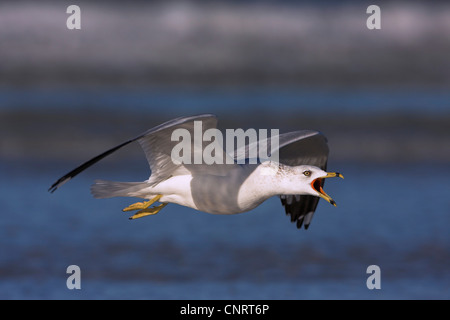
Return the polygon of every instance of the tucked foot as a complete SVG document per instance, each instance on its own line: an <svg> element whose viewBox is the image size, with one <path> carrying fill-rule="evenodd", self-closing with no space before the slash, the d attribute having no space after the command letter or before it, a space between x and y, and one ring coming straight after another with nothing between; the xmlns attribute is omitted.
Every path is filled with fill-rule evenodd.
<svg viewBox="0 0 450 320"><path fill-rule="evenodd" d="M152 199L148 201L142 202L138 202L131 205L123 209L122 211L125 212L136 210L141 210L146 209L152 205L154 203L159 200L162 196L163 195L158 195Z"/></svg>
<svg viewBox="0 0 450 320"><path fill-rule="evenodd" d="M160 205L155 207L150 208L146 208L139 211L131 217L129 219L131 220L143 217L145 216L157 214L161 209L165 207L168 203L164 203Z"/></svg>

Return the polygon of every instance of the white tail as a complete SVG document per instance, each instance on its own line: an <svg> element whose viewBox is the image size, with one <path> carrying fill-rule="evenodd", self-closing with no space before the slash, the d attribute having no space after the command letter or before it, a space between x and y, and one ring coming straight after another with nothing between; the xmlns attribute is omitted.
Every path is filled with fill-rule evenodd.
<svg viewBox="0 0 450 320"><path fill-rule="evenodd" d="M127 197L140 197L142 194L142 190L150 186L145 182L118 182L102 180L95 180L95 183L91 187L91 191L92 195L96 198Z"/></svg>

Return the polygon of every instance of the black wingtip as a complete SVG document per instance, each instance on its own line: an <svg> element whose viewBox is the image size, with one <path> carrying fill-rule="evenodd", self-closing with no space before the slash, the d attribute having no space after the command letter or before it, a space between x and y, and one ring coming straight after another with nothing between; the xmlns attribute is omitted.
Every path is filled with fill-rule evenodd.
<svg viewBox="0 0 450 320"><path fill-rule="evenodd" d="M58 189L58 182L55 182L48 190L48 192L53 193Z"/></svg>
<svg viewBox="0 0 450 320"><path fill-rule="evenodd" d="M58 180L54 183L53 184L48 190L48 192L53 193L61 186L70 180L71 178L66 175Z"/></svg>
<svg viewBox="0 0 450 320"><path fill-rule="evenodd" d="M302 229L301 228L303 224L304 218L302 217L300 217L297 221L296 225L298 229Z"/></svg>
<svg viewBox="0 0 450 320"><path fill-rule="evenodd" d="M81 165L71 171L59 179L50 187L48 191L52 193L64 184L70 180L83 171L99 161L117 150L130 143L135 141L143 136L143 134L133 139L127 141L115 147L110 149L95 157L87 161Z"/></svg>

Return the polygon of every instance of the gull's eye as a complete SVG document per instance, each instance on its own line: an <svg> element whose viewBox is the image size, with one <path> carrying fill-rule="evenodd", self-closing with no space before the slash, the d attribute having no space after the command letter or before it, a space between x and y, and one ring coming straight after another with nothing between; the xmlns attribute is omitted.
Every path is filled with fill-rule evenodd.
<svg viewBox="0 0 450 320"><path fill-rule="evenodd" d="M311 171L307 170L302 173L307 177L309 177L311 175Z"/></svg>

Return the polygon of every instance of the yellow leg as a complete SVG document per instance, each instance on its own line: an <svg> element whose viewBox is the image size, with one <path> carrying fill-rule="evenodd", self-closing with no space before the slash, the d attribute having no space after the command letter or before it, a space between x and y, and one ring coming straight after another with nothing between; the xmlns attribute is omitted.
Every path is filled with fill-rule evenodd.
<svg viewBox="0 0 450 320"><path fill-rule="evenodd" d="M122 210L124 212L136 210L141 210L146 209L152 205L154 203L159 200L162 196L163 195L157 195L157 196L150 200L145 202L138 202L131 205L127 207Z"/></svg>
<svg viewBox="0 0 450 320"><path fill-rule="evenodd" d="M131 220L143 217L145 216L157 214L161 209L165 207L168 203L164 203L160 205L155 207L150 208L146 208L142 210L139 211L131 217L129 219Z"/></svg>

